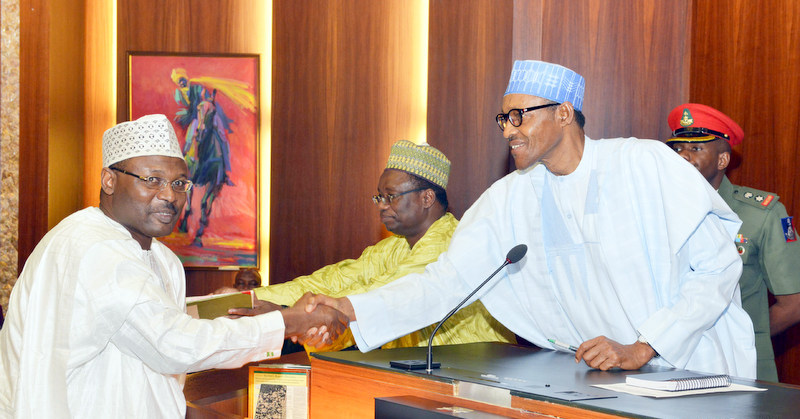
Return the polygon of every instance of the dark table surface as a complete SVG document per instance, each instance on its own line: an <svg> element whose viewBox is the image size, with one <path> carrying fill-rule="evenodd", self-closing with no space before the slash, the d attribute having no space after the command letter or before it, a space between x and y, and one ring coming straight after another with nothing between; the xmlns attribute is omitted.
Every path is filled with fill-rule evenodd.
<svg viewBox="0 0 800 419"><path fill-rule="evenodd" d="M543 349L496 343L475 343L433 347L434 361L441 363L441 368L428 373L424 370L406 371L390 367L389 361L426 358L426 348L407 348L380 350L364 353L353 351L314 353L313 357L324 360L411 375L447 382L466 382L507 389L514 396L557 403L595 411L631 417L684 418L779 418L800 417L800 387L734 378L735 383L769 389L761 392L732 392L664 398L638 396L592 387L596 384L624 383L626 375L670 370L662 367L646 366L636 371L611 370L605 372L589 368L584 362L575 363L573 354ZM587 395L607 398L573 400Z"/></svg>

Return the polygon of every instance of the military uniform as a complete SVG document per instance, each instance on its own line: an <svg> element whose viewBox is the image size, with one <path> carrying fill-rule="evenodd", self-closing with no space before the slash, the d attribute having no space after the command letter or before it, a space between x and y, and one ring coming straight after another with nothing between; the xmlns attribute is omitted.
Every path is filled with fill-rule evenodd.
<svg viewBox="0 0 800 419"><path fill-rule="evenodd" d="M751 317L754 326L758 363L757 377L761 380L778 381L770 332L768 290L776 295L794 294L800 292L800 241L791 241L797 233L793 230L787 233L786 226L787 211L775 194L732 184L726 176L720 185L719 194L741 219L743 223L736 238L736 247L743 260L743 270L740 280L743 307Z"/></svg>

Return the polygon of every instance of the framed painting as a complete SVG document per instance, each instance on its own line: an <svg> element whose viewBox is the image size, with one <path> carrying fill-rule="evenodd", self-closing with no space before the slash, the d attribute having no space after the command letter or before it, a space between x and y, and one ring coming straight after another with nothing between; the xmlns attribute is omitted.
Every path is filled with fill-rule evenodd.
<svg viewBox="0 0 800 419"><path fill-rule="evenodd" d="M148 114L165 114L172 122L184 154L194 187L187 194L187 202L171 235L158 239L176 253L186 268L213 268L258 267L258 177L259 101L258 88L258 55L187 55L160 53L128 52L128 117L132 120Z"/></svg>

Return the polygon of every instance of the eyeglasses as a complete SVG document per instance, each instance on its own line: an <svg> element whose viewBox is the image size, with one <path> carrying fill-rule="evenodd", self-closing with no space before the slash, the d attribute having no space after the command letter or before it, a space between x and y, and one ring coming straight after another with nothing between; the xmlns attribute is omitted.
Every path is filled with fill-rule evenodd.
<svg viewBox="0 0 800 419"><path fill-rule="evenodd" d="M376 206L383 204L390 204L397 198L406 194L424 190L429 188L418 188L410 190L395 194L383 195L373 195L372 200Z"/></svg>
<svg viewBox="0 0 800 419"><path fill-rule="evenodd" d="M522 123L524 113L548 107L557 106L561 103L550 103L548 104L542 105L520 109L512 109L507 113L499 113L496 117L496 121L501 130L504 131L506 126L506 122L510 122L512 126L519 127Z"/></svg>
<svg viewBox="0 0 800 419"><path fill-rule="evenodd" d="M178 179L171 181L158 177L152 177L154 176L146 177L142 176L114 167L110 167L110 169L142 180L147 188L162 190L169 184L174 192L185 193L192 189L193 183L188 180Z"/></svg>

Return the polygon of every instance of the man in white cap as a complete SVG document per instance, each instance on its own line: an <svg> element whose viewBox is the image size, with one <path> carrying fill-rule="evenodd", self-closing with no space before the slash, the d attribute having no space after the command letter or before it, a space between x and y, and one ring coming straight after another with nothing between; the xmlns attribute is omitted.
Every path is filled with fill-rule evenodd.
<svg viewBox="0 0 800 419"><path fill-rule="evenodd" d="M293 304L306 292L320 293L337 297L365 292L385 285L410 273L422 272L427 264L434 262L446 249L459 221L448 211L447 187L451 163L441 151L427 144L417 144L403 139L393 144L386 166L378 181L377 194L371 198L379 211L381 220L387 229L394 234L365 249L359 258L344 260L321 268L309 275L299 277L288 282L255 289L257 298L278 304ZM495 341L516 343L515 336L490 315L479 301L460 311L434 335L433 344L438 345ZM426 346L435 325L431 325L384 344L383 348ZM353 344L352 336L346 332L338 341L322 350L340 350ZM247 315L262 312L257 309L233 309L230 313Z"/></svg>
<svg viewBox="0 0 800 419"><path fill-rule="evenodd" d="M73 213L48 232L30 256L11 294L7 321L0 333L0 416L21 418L70 417L97 418L124 417L149 418L159 417L184 418L186 406L182 390L182 373L217 367L237 367L251 361L278 356L285 337L301 335L313 327L325 326L334 335L344 330L333 310L310 318L300 306L242 319L195 320L185 313L185 275L179 259L155 238L170 234L184 204L186 191L192 186L173 128L164 115L151 115L113 127L104 133L100 205ZM322 316L332 319L326 325Z"/></svg>
<svg viewBox="0 0 800 419"><path fill-rule="evenodd" d="M313 301L338 307L351 319L350 326L360 349L369 350L401 334L441 318L503 262L507 251L519 243L527 244L529 251L517 264L511 265L473 298L479 298L494 317L518 335L540 347L558 349L549 340L576 346L575 359L597 369L638 369L646 363L755 378L755 351L752 324L741 306L737 281L743 265L731 242L741 222L698 172L662 143L651 140L624 139L592 140L584 135L582 109L584 85L583 77L562 66L538 61L516 61L497 121L510 146L517 170L492 185L465 214L446 252L422 274L409 275L379 290L339 299L317 296ZM414 310L407 310L406 301L414 301Z"/></svg>

